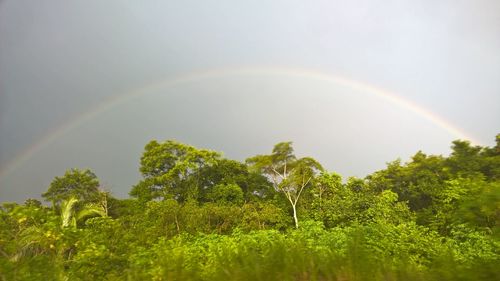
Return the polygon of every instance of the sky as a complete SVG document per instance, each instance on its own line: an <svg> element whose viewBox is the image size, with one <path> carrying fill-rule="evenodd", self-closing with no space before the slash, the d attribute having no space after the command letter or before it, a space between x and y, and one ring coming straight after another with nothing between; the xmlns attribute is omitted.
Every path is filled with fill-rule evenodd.
<svg viewBox="0 0 500 281"><path fill-rule="evenodd" d="M500 2L496 0L392 1L345 0L295 1L240 1L230 0L204 1L32 0L0 0L0 202L39 198L53 179L71 168L88 168L95 172L104 188L120 198L125 198L132 186L140 180L139 161L145 144L153 139L162 140L173 139L199 147L222 151L226 157L239 160L258 154L269 153L275 143L293 140L297 156L313 156L328 169L344 176L364 177L398 158L406 161L419 150L432 154L449 155L452 141L459 138L471 140L474 144L492 146L496 134L500 132Z"/></svg>

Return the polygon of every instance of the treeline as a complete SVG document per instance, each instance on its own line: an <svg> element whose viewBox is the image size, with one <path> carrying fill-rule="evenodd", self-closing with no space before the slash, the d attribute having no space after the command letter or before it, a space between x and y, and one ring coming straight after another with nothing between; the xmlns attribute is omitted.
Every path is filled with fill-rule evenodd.
<svg viewBox="0 0 500 281"><path fill-rule="evenodd" d="M468 141L454 140L449 157L423 154L420 150L406 163L397 160L388 164L386 168L365 177L342 179L340 175L325 170L319 162L310 157L296 158L291 142L276 143L271 153L248 158L244 163L224 158L220 153L172 141L148 143L140 160L141 181L131 188L129 199L116 199L102 188L96 175L90 170L70 169L62 177L56 177L42 196L48 204L29 198L24 204L4 203L0 209L0 280L500 280L500 134L494 147L473 146Z"/></svg>

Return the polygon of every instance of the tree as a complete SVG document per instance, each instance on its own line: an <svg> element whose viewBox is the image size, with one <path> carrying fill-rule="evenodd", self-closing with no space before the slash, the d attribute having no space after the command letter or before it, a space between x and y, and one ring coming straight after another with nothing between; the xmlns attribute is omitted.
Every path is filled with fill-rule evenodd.
<svg viewBox="0 0 500 281"><path fill-rule="evenodd" d="M171 198L183 202L191 198L198 199L199 193L201 187L199 181L200 170L204 167L214 165L220 158L220 154L214 151L201 149L174 141L170 140L160 143L154 140L146 145L141 161L140 171L144 178L131 190L130 195L145 201L147 201L158 198Z"/></svg>
<svg viewBox="0 0 500 281"><path fill-rule="evenodd" d="M91 202L95 201L99 199L99 181L96 175L88 169L83 170L75 169L67 170L63 177L55 177L48 189L42 196L47 201L52 202L53 206L58 206L62 201L67 200L73 197L80 201Z"/></svg>
<svg viewBox="0 0 500 281"><path fill-rule="evenodd" d="M480 173L484 165L484 160L481 156L483 149L481 146L472 146L469 141L455 140L452 146L452 152L450 156L447 160L447 163L453 173L457 175L463 175L467 176Z"/></svg>
<svg viewBox="0 0 500 281"><path fill-rule="evenodd" d="M419 223L427 224L432 215L429 214L432 210L435 200L444 188L446 182L452 175L448 166L446 166L447 160L443 156L427 155L419 150L412 158L410 162L403 164L398 160L388 163L387 168L367 176L367 182L369 189L375 192L380 192L384 190L390 190L398 194L398 201L407 201L411 210L417 212L419 219Z"/></svg>
<svg viewBox="0 0 500 281"><path fill-rule="evenodd" d="M482 173L485 175L487 180L496 181L500 180L500 133L496 137L496 147L487 148L489 147L484 148L481 154L484 164L482 168Z"/></svg>
<svg viewBox="0 0 500 281"><path fill-rule="evenodd" d="M331 173L325 172L320 174L320 175L315 186L316 188L313 195L318 198L318 202L319 208L321 211L321 203L326 200L331 196L334 191L342 187L342 179L340 175L334 172Z"/></svg>
<svg viewBox="0 0 500 281"><path fill-rule="evenodd" d="M282 142L275 145L271 155L259 155L246 159L247 164L270 178L276 191L283 193L290 204L292 208L295 227L298 228L297 205L303 191L307 187L318 172L323 170L322 166L313 158L307 157L297 159L293 152L292 142Z"/></svg>
<svg viewBox="0 0 500 281"><path fill-rule="evenodd" d="M206 197L208 201L215 203L223 204L240 205L243 203L243 191L238 185L234 184L218 184L212 188L207 194Z"/></svg>
<svg viewBox="0 0 500 281"><path fill-rule="evenodd" d="M248 166L238 161L223 158L216 161L215 165L206 166L201 169L199 173L199 184L201 185L200 196L200 200L204 202L209 201L213 201L212 198L207 198L213 193L213 189L221 185L237 185L241 190L243 194L243 198L246 202L269 198L273 193L272 184L267 179L259 173L249 171Z"/></svg>
<svg viewBox="0 0 500 281"><path fill-rule="evenodd" d="M27 198L29 199L25 200L24 205L27 207L41 207L42 205L42 204L39 200L31 198Z"/></svg>

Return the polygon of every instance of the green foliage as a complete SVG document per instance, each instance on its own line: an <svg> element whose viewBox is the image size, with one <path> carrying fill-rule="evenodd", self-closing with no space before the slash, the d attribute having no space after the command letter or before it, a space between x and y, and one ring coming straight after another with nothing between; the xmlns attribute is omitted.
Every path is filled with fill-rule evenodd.
<svg viewBox="0 0 500 281"><path fill-rule="evenodd" d="M242 229L247 231L254 230L263 230L270 229L283 230L287 228L291 223L289 215L282 209L274 204L267 202L257 202L253 203L249 203L242 206L242 215L241 224L238 226Z"/></svg>
<svg viewBox="0 0 500 281"><path fill-rule="evenodd" d="M253 170L258 171L270 178L273 183L275 190L281 192L289 202L292 208L295 227L298 228L297 205L304 189L309 186L319 172L323 170L321 164L312 158L308 157L297 159L293 153L292 142L282 142L275 145L271 155L258 155L247 159L246 162Z"/></svg>
<svg viewBox="0 0 500 281"><path fill-rule="evenodd" d="M230 204L241 205L243 202L243 191L238 185L234 184L220 184L213 187L207 192L206 199L211 202L223 204Z"/></svg>
<svg viewBox="0 0 500 281"><path fill-rule="evenodd" d="M480 228L498 235L500 230L500 181L486 183L485 181L480 181L474 190L466 196L462 197L458 203L454 213L453 214L453 222L465 223L476 228Z"/></svg>
<svg viewBox="0 0 500 281"><path fill-rule="evenodd" d="M127 258L130 248L124 243L122 233L123 229L119 222L107 217L98 217L87 220L85 224L85 229L81 232L80 237L75 246L75 250L78 254L70 258L68 264L67 276L69 280L120 280L119 276L123 274L122 270L127 266Z"/></svg>
<svg viewBox="0 0 500 281"><path fill-rule="evenodd" d="M141 182L132 189L130 195L145 201L159 198L170 199L175 199L181 202L191 199L197 199L200 195L200 191L203 187L198 182L200 171L204 168L215 164L220 158L220 154L213 151L202 149L198 149L194 147L170 140L162 143L156 141L152 141L146 145L141 161L140 170L144 178Z"/></svg>
<svg viewBox="0 0 500 281"><path fill-rule="evenodd" d="M487 268L471 268L466 266L479 257L450 255L453 248L435 233L413 224L402 224L398 226L370 225L326 230L322 225L315 222L305 221L299 229L286 234L272 230L244 233L237 231L230 235L223 236L214 234L193 236L182 235L172 239L161 239L153 247L141 249L130 257L132 262L130 275L140 279L165 280L337 280L454 280L458 278L464 280L477 280L471 273L483 270L489 276L495 275L495 271L491 271ZM442 279L441 262L446 258L457 272L448 272L448 279ZM482 256L483 261L495 261L492 257Z"/></svg>
<svg viewBox="0 0 500 281"><path fill-rule="evenodd" d="M471 146L467 141L454 141L450 157L427 155L418 151L407 164L397 160L365 178L349 178L345 181L336 173L324 171L319 163L311 158L296 158L290 141L277 144L270 155L260 155L247 159L247 165L234 160L225 159L218 153L171 141L161 143L154 141L147 144L141 162L142 179L131 191L132 199L117 199L98 189L99 181L90 170L70 170L62 177L56 177L43 197L54 204L50 209L34 199L28 199L24 204L4 203L0 209L0 280L355 280L500 280L500 160L500 134L494 148Z"/></svg>
<svg viewBox="0 0 500 281"><path fill-rule="evenodd" d="M11 205L0 212L0 229L2 229L0 237L0 280L59 280L64 273L63 262L71 248L73 242L71 238L71 233L61 229L60 217L50 209L43 207L15 205Z"/></svg>
<svg viewBox="0 0 500 281"><path fill-rule="evenodd" d="M60 216L61 214L62 227L71 227L76 228L78 220L79 222L89 217L97 216L106 217L107 215L106 210L104 210L102 206L94 203L90 203L82 204L74 197L69 198L69 199L62 202L61 205Z"/></svg>
<svg viewBox="0 0 500 281"><path fill-rule="evenodd" d="M232 160L221 158L214 165L206 166L201 169L198 178L199 185L202 186L200 201L211 201L207 198L207 193L211 193L213 188L218 185L236 185L240 187L243 193L244 201L255 201L274 196L272 186L265 177L258 173L250 172L245 164Z"/></svg>
<svg viewBox="0 0 500 281"><path fill-rule="evenodd" d="M70 199L72 197L76 198L76 199L88 202L95 201L98 197L100 184L96 176L92 171L88 170L71 169L65 173L63 177L56 177L52 182L46 192L41 195L46 200L53 203L53 205L59 205L61 201Z"/></svg>

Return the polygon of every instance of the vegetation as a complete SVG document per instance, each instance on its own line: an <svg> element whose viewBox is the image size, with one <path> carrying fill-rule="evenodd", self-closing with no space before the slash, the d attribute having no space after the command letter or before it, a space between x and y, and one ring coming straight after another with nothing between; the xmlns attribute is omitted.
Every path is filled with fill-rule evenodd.
<svg viewBox="0 0 500 281"><path fill-rule="evenodd" d="M89 170L72 169L61 177L56 177L43 196L49 206L35 199L28 199L24 204L4 203L0 210L0 280L500 280L500 134L494 147L480 147L461 140L453 142L451 155L447 157L417 153L406 163L397 160L363 179L353 178L343 179L337 173L325 171L317 161L309 157L296 159L290 142L278 143L270 154L251 157L244 163L223 158L220 153L172 141L147 143L140 162L141 181L131 188L130 199L117 199L102 190L97 177Z"/></svg>

